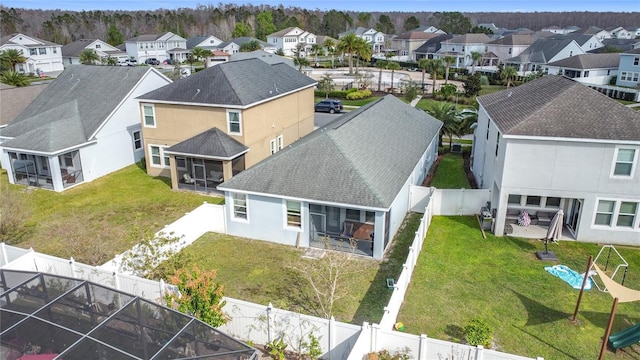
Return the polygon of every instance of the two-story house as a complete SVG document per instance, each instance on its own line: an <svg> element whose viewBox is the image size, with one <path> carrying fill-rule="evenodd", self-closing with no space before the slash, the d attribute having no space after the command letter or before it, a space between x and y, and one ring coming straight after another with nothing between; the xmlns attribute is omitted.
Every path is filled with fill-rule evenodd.
<svg viewBox="0 0 640 360"><path fill-rule="evenodd" d="M596 35L586 34L581 34L571 33L564 35L555 35L548 38L551 39L569 39L574 40L578 43L585 53L588 52L594 52L598 49L604 46L601 40L598 39Z"/></svg>
<svg viewBox="0 0 640 360"><path fill-rule="evenodd" d="M290 27L271 34L267 35L267 43L277 49L282 51L286 56L293 56L297 54L299 44L303 53L297 55L304 56L309 54L312 46L317 44L316 39L316 35L296 27Z"/></svg>
<svg viewBox="0 0 640 360"><path fill-rule="evenodd" d="M136 97L172 82L152 67L134 67L70 65L52 82L19 114L5 127L0 129L0 161L7 172L10 183L33 186L60 192L84 182L88 182L137 162L144 156L143 141Z"/></svg>
<svg viewBox="0 0 640 360"><path fill-rule="evenodd" d="M542 29L540 30L544 32L549 32L554 34L558 34L565 35L579 30L580 29L574 26L566 27L550 26Z"/></svg>
<svg viewBox="0 0 640 360"><path fill-rule="evenodd" d="M473 52L477 52L483 54L486 52L487 44L493 40L483 33L477 34L473 34L472 33L452 37L454 38L446 40L441 43L441 48L432 56L437 59L441 59L448 56L455 58L455 63L451 66L456 67L464 67L471 66L473 62L472 55Z"/></svg>
<svg viewBox="0 0 640 360"><path fill-rule="evenodd" d="M614 53L588 53L574 56L547 64L544 68L546 73L553 75L562 75L575 80L586 85L608 85L612 77L617 76L620 58L620 54Z"/></svg>
<svg viewBox="0 0 640 360"><path fill-rule="evenodd" d="M39 72L49 73L49 75L56 75L64 69L62 57L61 45L19 33L14 33L0 38L0 52L10 49L21 51L22 55L27 59L25 63L16 64L16 71L24 73L31 73L35 74Z"/></svg>
<svg viewBox="0 0 640 360"><path fill-rule="evenodd" d="M535 217L536 212L556 212L561 209L566 213L564 225L572 237L580 241L635 245L640 245L640 169L638 165L640 150L640 113L624 106L592 89L565 77L548 75L511 89L478 97L479 112L472 153L472 171L480 188L491 189L491 206L495 214L494 232L498 236L504 235L508 224L505 220L508 209L518 211L526 210Z"/></svg>
<svg viewBox="0 0 640 360"><path fill-rule="evenodd" d="M387 36L383 33L372 28L357 27L357 28L348 30L339 34L338 37L339 39L351 33L355 34L356 37L364 39L371 47L374 54L379 54L385 50L385 43Z"/></svg>
<svg viewBox="0 0 640 360"><path fill-rule="evenodd" d="M489 42L486 46L486 52L495 55L498 63L493 65L496 66L500 63L504 63L508 59L517 56L525 50L537 40L530 34L525 34L513 33L515 34L510 34Z"/></svg>
<svg viewBox="0 0 640 360"><path fill-rule="evenodd" d="M535 72L543 69L546 64L576 55L584 54L585 52L575 40L563 38L564 39L542 38L537 40L517 56L505 60L505 65L515 67L520 75L525 75L531 72Z"/></svg>
<svg viewBox="0 0 640 360"><path fill-rule="evenodd" d="M634 39L636 36L636 28L629 28L629 29L622 27L621 28L620 26L609 29L608 30L611 35L612 38L621 39Z"/></svg>
<svg viewBox="0 0 640 360"><path fill-rule="evenodd" d="M255 57L242 60L226 62L199 72L191 76L138 97L145 145L147 174L171 178L173 188L208 192L213 191L218 184L284 148L314 130L314 88L316 82L283 62L270 64Z"/></svg>
<svg viewBox="0 0 640 360"><path fill-rule="evenodd" d="M182 62L187 59L189 52L187 49L186 39L171 32L167 32L160 34L154 34L142 35L129 39L125 41L126 51L129 56L135 59L140 63L144 63L148 59L154 58L161 62L167 59L170 59Z"/></svg>
<svg viewBox="0 0 640 360"><path fill-rule="evenodd" d="M392 44L392 49L395 50L397 55L410 61L416 61L416 57L415 50L431 39L439 36L441 34L433 33L426 33L421 31L411 30L403 33L393 38L391 42Z"/></svg>
<svg viewBox="0 0 640 360"><path fill-rule="evenodd" d="M640 49L634 49L620 54L618 72L618 77L616 81L616 85L621 86L636 88L640 85Z"/></svg>
<svg viewBox="0 0 640 360"><path fill-rule="evenodd" d="M129 58L127 53L99 39L83 39L67 44L62 47L62 57L64 66L81 64L80 59L80 54L86 50L93 50L101 59L110 57L116 59L116 61L123 61Z"/></svg>
<svg viewBox="0 0 640 360"><path fill-rule="evenodd" d="M579 34L592 35L602 42L603 40L611 38L611 34L606 30L600 28L596 26L590 26L590 27L578 30L579 31L574 32L574 34Z"/></svg>

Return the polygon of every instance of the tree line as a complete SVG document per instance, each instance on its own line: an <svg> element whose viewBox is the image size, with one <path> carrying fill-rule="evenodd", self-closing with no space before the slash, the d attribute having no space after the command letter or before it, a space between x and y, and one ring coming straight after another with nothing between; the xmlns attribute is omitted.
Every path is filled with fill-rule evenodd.
<svg viewBox="0 0 640 360"><path fill-rule="evenodd" d="M463 33L471 31L476 24L493 23L497 26L512 29L526 27L533 30L539 30L548 26L572 26L587 27L592 25L604 28L616 26L640 26L637 22L640 12L619 13L571 12L499 13L495 12L477 13L447 12L356 12L332 10L326 11L281 6L220 4L216 5L200 5L195 8L182 8L175 10L162 9L149 11L77 11L41 10L0 7L0 31L3 35L19 32L63 45L83 38L100 38L117 45L126 39L144 34L152 34L170 31L186 38L197 35L214 35L225 41L237 36L252 36L266 41L266 35L285 28L295 26L318 35L327 35L337 39L339 33L357 27L374 28L387 34L396 34L422 26L433 25L452 33Z"/></svg>

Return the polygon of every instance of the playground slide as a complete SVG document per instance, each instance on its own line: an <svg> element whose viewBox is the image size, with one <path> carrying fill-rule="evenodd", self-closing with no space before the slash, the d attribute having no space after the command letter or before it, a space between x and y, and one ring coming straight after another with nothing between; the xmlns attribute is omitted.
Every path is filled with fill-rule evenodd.
<svg viewBox="0 0 640 360"><path fill-rule="evenodd" d="M621 348L633 345L640 342L640 322L622 331L615 334L609 336L609 346L615 351Z"/></svg>

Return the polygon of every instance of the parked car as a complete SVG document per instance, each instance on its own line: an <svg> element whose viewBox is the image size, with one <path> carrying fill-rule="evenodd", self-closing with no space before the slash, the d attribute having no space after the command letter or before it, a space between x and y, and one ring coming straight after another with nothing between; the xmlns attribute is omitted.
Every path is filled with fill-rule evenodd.
<svg viewBox="0 0 640 360"><path fill-rule="evenodd" d="M172 59L169 58L169 59L164 60L163 63L165 65L173 65L173 63Z"/></svg>
<svg viewBox="0 0 640 360"><path fill-rule="evenodd" d="M128 65L128 60L118 60L117 65L120 66L128 66L129 64Z"/></svg>
<svg viewBox="0 0 640 360"><path fill-rule="evenodd" d="M149 58L145 60L145 64L150 65L160 65L160 62L155 58Z"/></svg>
<svg viewBox="0 0 640 360"><path fill-rule="evenodd" d="M338 112L342 112L343 108L343 106L340 100L332 99L321 100L320 102L315 104L314 108L316 112L321 111L332 113L332 114Z"/></svg>
<svg viewBox="0 0 640 360"><path fill-rule="evenodd" d="M137 60L135 59L129 59L125 60L126 67L127 66L137 66L138 64Z"/></svg>

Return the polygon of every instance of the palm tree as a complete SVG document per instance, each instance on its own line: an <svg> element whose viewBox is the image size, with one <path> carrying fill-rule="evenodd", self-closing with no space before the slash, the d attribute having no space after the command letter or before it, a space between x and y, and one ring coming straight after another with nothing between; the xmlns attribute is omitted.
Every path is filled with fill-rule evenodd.
<svg viewBox="0 0 640 360"><path fill-rule="evenodd" d="M507 66L502 70L500 75L504 82L506 82L507 90L512 84L512 79L516 78L518 74L515 68L513 67Z"/></svg>
<svg viewBox="0 0 640 360"><path fill-rule="evenodd" d="M334 41L330 37L323 42L323 47L327 49L328 54L332 55L331 56L331 65L332 69L334 67L334 63L335 47L336 46Z"/></svg>
<svg viewBox="0 0 640 360"><path fill-rule="evenodd" d="M101 60L98 54L92 49L84 49L79 55L79 59L82 64L88 65L92 65Z"/></svg>
<svg viewBox="0 0 640 360"><path fill-rule="evenodd" d="M28 86L30 82L27 77L23 74L12 70L7 70L0 73L0 82L5 84L19 87Z"/></svg>
<svg viewBox="0 0 640 360"><path fill-rule="evenodd" d="M207 58L211 55L211 51L197 46L192 49L191 54L197 61L203 60L205 70L207 67Z"/></svg>
<svg viewBox="0 0 640 360"><path fill-rule="evenodd" d="M438 70L440 70L442 66L442 61L439 59L429 59L427 66L427 70L431 73L432 83L432 94L436 93L435 92L437 76Z"/></svg>
<svg viewBox="0 0 640 360"><path fill-rule="evenodd" d="M425 74L428 68L430 60L426 58L423 58L418 61L418 66L422 71L422 78L421 87L424 91L425 78Z"/></svg>
<svg viewBox="0 0 640 360"><path fill-rule="evenodd" d="M117 62L117 58L113 57L111 57L110 55L106 57L103 57L100 59L101 63L107 65L112 66L116 66L118 61Z"/></svg>
<svg viewBox="0 0 640 360"><path fill-rule="evenodd" d="M475 72L475 66L482 60L483 56L483 54L479 52L471 52L472 64L472 74L476 73Z"/></svg>
<svg viewBox="0 0 640 360"><path fill-rule="evenodd" d="M437 119L443 122L439 135L439 144L442 144L443 135L447 135L449 138L450 151L452 147L452 137L459 134L461 120L457 113L455 105L447 102L432 102L425 111Z"/></svg>
<svg viewBox="0 0 640 360"><path fill-rule="evenodd" d="M357 38L355 52L356 56L357 54L356 69L356 74L358 74L359 65L359 61L360 59L361 58L367 62L371 60L372 50L369 44L362 38Z"/></svg>
<svg viewBox="0 0 640 360"><path fill-rule="evenodd" d="M382 69L386 69L388 65L388 62L385 60L377 60L375 64L375 66L379 68L378 90L379 91L381 91L381 81Z"/></svg>
<svg viewBox="0 0 640 360"><path fill-rule="evenodd" d="M344 54L348 54L349 56L348 65L349 63L349 74L353 74L353 55L356 49L357 45L358 37L354 33L350 33L345 36L341 38L339 43L337 47L339 51L340 51Z"/></svg>
<svg viewBox="0 0 640 360"><path fill-rule="evenodd" d="M317 44L313 44L311 47L311 52L314 56L314 63L317 63L318 61L318 56L320 53L322 49L322 47L321 46Z"/></svg>
<svg viewBox="0 0 640 360"><path fill-rule="evenodd" d="M303 66L309 66L309 60L304 57L297 56L293 58L294 65L298 66L299 71L301 72Z"/></svg>
<svg viewBox="0 0 640 360"><path fill-rule="evenodd" d="M454 57L450 56L446 56L442 58L442 59L445 64L445 84L449 83L448 82L448 79L450 67L456 60Z"/></svg>
<svg viewBox="0 0 640 360"><path fill-rule="evenodd" d="M387 65L387 69L391 70L391 87L393 92L394 77L394 74L395 70L400 70L401 68L400 64L394 61L390 61Z"/></svg>
<svg viewBox="0 0 640 360"><path fill-rule="evenodd" d="M11 70L16 70L16 65L27 62L27 58L23 55L22 50L14 49L8 49L0 52L0 64L3 68L7 68Z"/></svg>

